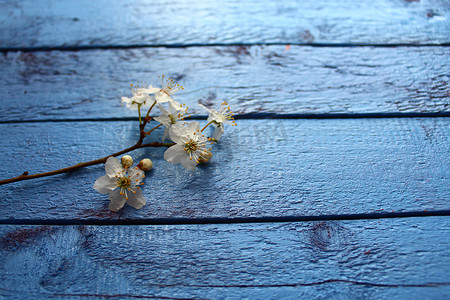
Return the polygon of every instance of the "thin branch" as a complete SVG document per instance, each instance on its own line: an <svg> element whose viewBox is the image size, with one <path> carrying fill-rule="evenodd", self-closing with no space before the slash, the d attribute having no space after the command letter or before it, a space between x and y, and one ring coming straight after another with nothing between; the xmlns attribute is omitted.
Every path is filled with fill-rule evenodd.
<svg viewBox="0 0 450 300"><path fill-rule="evenodd" d="M201 130L202 133L207 127L213 123L214 123L214 121L210 121L209 123L204 126Z"/></svg>
<svg viewBox="0 0 450 300"><path fill-rule="evenodd" d="M138 110L139 122L140 126L144 125L142 123L141 117L141 113L140 108L142 104L138 104Z"/></svg>
<svg viewBox="0 0 450 300"><path fill-rule="evenodd" d="M102 158L82 163L79 163L75 165L68 167L48 172L40 173L36 174L28 175L28 172L25 172L21 175L16 177L3 180L0 181L0 185L2 185L20 181L27 180L44 177L51 176L59 174L67 173L89 166L105 163L109 157L115 157L129 152L140 148L151 147L169 147L173 145L173 143L165 143L155 142L144 144L140 141L135 145L118 152L112 154Z"/></svg>
<svg viewBox="0 0 450 300"><path fill-rule="evenodd" d="M148 122L149 118L150 120L149 115L150 113L155 105L156 105L157 101L155 101L151 106L147 112L146 117L145 116L143 125L145 128L145 126Z"/></svg>
<svg viewBox="0 0 450 300"><path fill-rule="evenodd" d="M152 129L147 132L145 132L145 135L150 135L151 133L152 132L158 128L164 125L162 123L156 126Z"/></svg>
<svg viewBox="0 0 450 300"><path fill-rule="evenodd" d="M137 147L137 148L152 147L170 147L176 144L174 143L163 143L157 142L153 142L151 143L143 144Z"/></svg>

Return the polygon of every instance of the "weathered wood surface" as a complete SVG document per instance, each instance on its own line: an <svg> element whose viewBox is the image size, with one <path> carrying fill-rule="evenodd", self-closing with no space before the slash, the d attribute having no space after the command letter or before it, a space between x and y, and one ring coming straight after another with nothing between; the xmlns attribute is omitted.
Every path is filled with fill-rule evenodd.
<svg viewBox="0 0 450 300"><path fill-rule="evenodd" d="M189 105L194 116L205 115L196 104L211 106L227 100L238 115L255 119L239 120L238 128L228 128L220 144L215 147L213 160L193 173L163 160L164 148L142 149L131 153L136 160L150 156L156 168L147 175L144 192L150 203L141 210L126 207L118 213L109 212L107 196L98 194L91 186L105 171L100 165L68 174L0 186L0 225L0 244L0 298L16 299L143 298L180 299L217 298L286 299L313 298L336 299L446 299L450 298L450 217L450 133L449 118L317 119L294 119L310 114L327 118L340 113L352 118L365 116L450 114L449 72L450 62L450 7L447 0L376 0L366 4L359 1L218 1L133 1L4 1L0 1L0 128L2 134L0 179L30 173L46 171L105 156L137 142L137 123L128 120L136 114L120 107L120 97L129 95L128 84L143 81L157 85L157 76L163 74L176 78L186 89L174 98ZM248 218L271 220L290 216L351 218L354 213L359 218L383 217L387 219L255 224L143 225L166 220L186 222L235 222ZM411 216L421 214L447 215L443 217L388 219L396 213ZM88 226L42 226L46 224L75 224L82 221ZM78 119L100 120L96 122L73 122ZM160 140L163 131L157 130L155 140Z"/></svg>
<svg viewBox="0 0 450 300"><path fill-rule="evenodd" d="M229 299L253 298L258 299L302 298L353 299L381 299L404 298L409 294L421 299L444 299L450 296L450 252L449 237L450 219L446 217L427 217L402 219L266 224L244 224L151 226L0 226L0 296L12 299L81 296L95 295L99 298L130 297L186 298Z"/></svg>
<svg viewBox="0 0 450 300"><path fill-rule="evenodd" d="M378 0L363 4L360 0L343 1L262 1L258 0L250 1L170 1L164 0L148 2L140 1L127 2L115 1L48 1L44 2L28 0L21 1L5 0L0 3L0 48L47 47L142 45L175 45L233 43L266 43L369 44L441 44L450 42L448 32L449 28L450 10L447 0L412 1L408 0Z"/></svg>
<svg viewBox="0 0 450 300"><path fill-rule="evenodd" d="M237 127L228 127L220 144L213 146L214 157L210 163L192 172L183 169L181 165L170 164L163 159L164 148L139 149L131 154L138 161L146 156L152 159L155 167L146 178L144 194L150 201L141 211L128 207L117 214L109 212L107 196L97 193L92 187L95 180L105 174L103 165L94 166L72 173L0 186L2 208L0 219L87 219L138 219L183 217L188 218L312 215L445 210L449 210L450 156L450 129L448 118L407 119L259 120L239 120ZM138 140L137 122L92 122L1 124L0 129L3 134L0 163L3 167L0 172L1 179L17 176L28 170L31 174L60 168L106 156L132 145ZM149 141L160 141L163 132L159 130Z"/></svg>
<svg viewBox="0 0 450 300"><path fill-rule="evenodd" d="M152 48L127 50L96 50L76 52L57 51L41 52L10 52L0 57L0 87L2 91L0 121L59 119L136 117L136 113L120 108L120 96L130 96L129 84L143 81L160 86L159 75L165 74L179 80L185 89L173 97L189 106L192 114L206 114L197 104L218 105L226 99L237 114L256 113L290 114L371 113L450 112L450 74L450 48L445 47L349 48L318 48L292 46L288 51L284 46L250 47L197 47L182 49Z"/></svg>

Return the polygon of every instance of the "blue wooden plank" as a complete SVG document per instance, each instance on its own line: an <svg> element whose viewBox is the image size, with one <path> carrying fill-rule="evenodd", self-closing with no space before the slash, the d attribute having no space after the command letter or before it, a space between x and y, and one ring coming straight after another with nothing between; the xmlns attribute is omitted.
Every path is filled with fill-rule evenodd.
<svg viewBox="0 0 450 300"><path fill-rule="evenodd" d="M331 48L291 47L288 51L284 46L256 47L198 47L183 49L167 49L103 50L75 52L58 52L8 53L0 58L0 90L2 91L0 121L35 120L56 119L136 117L135 113L120 107L120 96L130 95L129 84L144 81L157 85L159 75L165 74L179 80L185 89L173 96L179 101L188 105L192 114L196 115L205 113L197 104L215 105L227 100L237 114L256 113L289 114L320 114L339 113L351 115L361 113L397 113L450 112L450 91L448 71L450 67L450 48L425 47L421 48Z"/></svg>
<svg viewBox="0 0 450 300"><path fill-rule="evenodd" d="M185 298L274 299L285 298L290 299L323 297L333 299L390 299L395 298L446 299L450 294L450 284L448 275L450 271L449 217L430 217L404 219L287 223L280 224L144 226L0 226L0 297L15 299L31 298L40 299L56 297L123 298L160 298L179 299Z"/></svg>
<svg viewBox="0 0 450 300"><path fill-rule="evenodd" d="M438 44L450 42L448 34L450 11L446 0L406 1L373 0L369 5L362 5L360 1L354 0L342 2L329 0L287 1L275 2L266 0L240 1L172 1L162 0L149 2L141 1L126 2L116 1L47 1L44 6L40 1L28 0L19 1L7 0L0 3L0 23L2 27L0 31L0 44L2 48L21 47L86 46L131 45L171 45L233 43L301 43L396 44L400 43L419 44Z"/></svg>
<svg viewBox="0 0 450 300"><path fill-rule="evenodd" d="M104 166L94 166L72 173L0 186L2 205L0 219L122 219L242 217L345 214L385 212L433 211L449 209L450 157L449 141L450 131L449 118L432 118L428 119L352 119L302 120L239 120L238 126L227 128L224 137L213 149L214 156L211 162L193 172L185 170L179 165L170 164L163 159L164 148L140 149L130 153L137 160L150 156L156 166L146 178L144 194L149 200L148 205L139 211L127 206L118 214L109 213L107 197L96 192L92 187L95 180L104 174ZM32 174L47 171L106 156L134 144L138 138L136 122L56 122L54 123L2 124L0 128L3 135L0 178L16 177L26 171ZM161 139L163 133L160 129L149 141Z"/></svg>

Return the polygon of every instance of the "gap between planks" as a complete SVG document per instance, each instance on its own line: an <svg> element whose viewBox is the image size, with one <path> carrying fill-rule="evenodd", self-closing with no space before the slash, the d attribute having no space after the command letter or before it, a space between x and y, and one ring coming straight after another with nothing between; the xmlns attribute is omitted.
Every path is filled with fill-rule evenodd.
<svg viewBox="0 0 450 300"><path fill-rule="evenodd" d="M243 224L266 223L306 222L317 221L359 220L378 219L404 218L415 217L425 217L450 216L450 210L441 210L437 211L394 212L385 212L353 214L333 215L303 216L288 216L272 217L268 216L256 217L220 218L170 218L140 219L111 219L107 220L89 219L0 219L0 225L123 225L127 226L132 225L188 225L211 224Z"/></svg>
<svg viewBox="0 0 450 300"><path fill-rule="evenodd" d="M342 47L346 48L363 47L385 48L406 47L446 47L450 46L450 43L423 43L419 44L409 43L378 43L380 44L374 43L207 43L209 44L201 43L193 43L191 44L142 44L120 45L87 45L75 46L35 47L6 47L0 48L0 52L6 53L7 52L19 52L17 51L28 52L55 51L74 51L110 49L126 49L149 48L177 48L208 47L224 47L235 46L239 47L264 46L302 46L326 48L328 47L333 48L337 48Z"/></svg>
<svg viewBox="0 0 450 300"><path fill-rule="evenodd" d="M168 288L174 287L195 288L242 288L240 289L249 288L272 288L293 287L291 288L300 287L307 287L331 284L336 283L342 283L360 286L366 286L384 288L422 288L448 286L450 282L433 282L421 284L388 284L359 281L340 279L329 279L320 281L303 283L302 282L281 284L247 284L215 285L175 284L155 285L153 286ZM184 298L149 295L120 294L116 294L74 293L56 293L54 294L47 294L46 296L77 297L89 297L112 298L123 297L127 298L150 299L162 299L183 300L210 299L208 298ZM11 292L10 290L4 289L0 289L4 291ZM43 294L35 294L40 296Z"/></svg>
<svg viewBox="0 0 450 300"><path fill-rule="evenodd" d="M313 114L285 114L263 113L256 113L240 115L235 115L234 118L238 120L241 119L251 120L272 119L282 119L280 120L289 119L362 119L397 118L433 118L450 117L450 111L443 111L441 112L432 112L422 113L418 112L408 113L335 113ZM34 123L46 123L69 122L105 122L128 121L138 121L138 118L134 117L124 117L122 118L75 118L53 119L31 120L12 120L0 121L0 124ZM208 117L204 115L195 115L190 117L185 118L185 120L204 120Z"/></svg>
<svg viewBox="0 0 450 300"><path fill-rule="evenodd" d="M434 287L445 286L450 285L450 282L433 282L421 284L390 284L376 283L363 281L359 281L340 279L328 279L320 281L304 283L298 282L299 283L261 284L242 284L228 285L224 284L222 285L197 285L193 284L189 285L172 284L160 285L156 285L159 287L177 287L181 286L183 287L206 288L265 288L288 287L293 287L312 286L328 284L333 283L344 283L356 285L361 285L375 287L401 288L416 287Z"/></svg>

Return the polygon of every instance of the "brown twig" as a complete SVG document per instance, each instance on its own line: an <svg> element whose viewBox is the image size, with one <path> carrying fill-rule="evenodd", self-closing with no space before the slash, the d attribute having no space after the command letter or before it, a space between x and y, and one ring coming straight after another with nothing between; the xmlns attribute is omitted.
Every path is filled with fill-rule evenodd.
<svg viewBox="0 0 450 300"><path fill-rule="evenodd" d="M0 180L0 185L26 180L56 175L59 174L71 172L85 167L98 164L105 163L109 157L115 157L129 152L140 148L151 147L169 147L175 144L173 143L166 143L154 142L145 144L141 144L143 139L139 139L139 141L135 145L118 152L112 154L102 158L82 163L79 163L75 165L68 167L48 172L40 173L36 174L28 175L28 172L25 172L21 175L16 177L3 180Z"/></svg>
<svg viewBox="0 0 450 300"><path fill-rule="evenodd" d="M29 175L29 173L25 172L21 175L16 177L3 180L0 180L0 185L26 180L50 176L65 173L71 172L85 167L98 164L105 163L109 157L115 157L123 154L140 148L151 147L169 147L175 144L173 143L167 143L155 142L144 144L143 143L144 138L152 132L164 124L159 124L152 129L147 132L144 131L145 127L152 118L149 115L150 111L152 110L156 103L155 101L149 109L143 122L141 118L140 106L138 106L139 120L140 137L138 141L135 145L118 152L112 154L102 158L78 164L68 167L52 171Z"/></svg>
<svg viewBox="0 0 450 300"><path fill-rule="evenodd" d="M147 132L145 132L146 135L150 135L151 133L152 132L158 128L164 125L162 124L160 124L156 126L152 129Z"/></svg>

